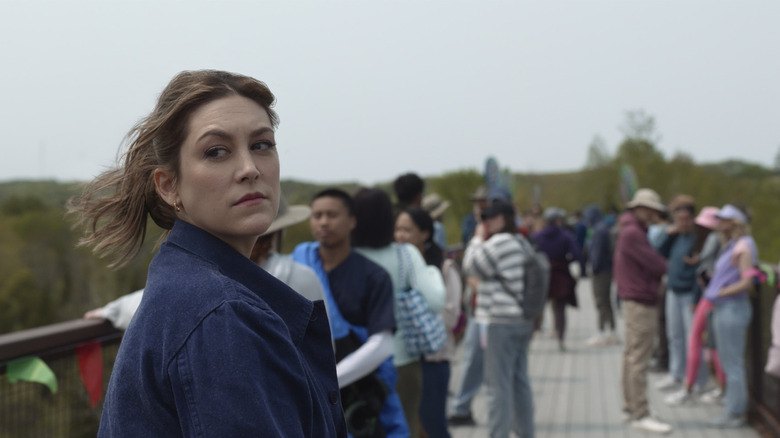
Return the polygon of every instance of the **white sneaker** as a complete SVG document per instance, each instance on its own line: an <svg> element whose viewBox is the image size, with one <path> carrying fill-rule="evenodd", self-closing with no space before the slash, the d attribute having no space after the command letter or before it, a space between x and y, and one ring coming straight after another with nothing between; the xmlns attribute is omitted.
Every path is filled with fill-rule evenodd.
<svg viewBox="0 0 780 438"><path fill-rule="evenodd" d="M723 397L723 393L721 388L717 387L713 389L704 393L699 397L699 401L706 404L722 404Z"/></svg>
<svg viewBox="0 0 780 438"><path fill-rule="evenodd" d="M607 340L606 336L602 333L597 333L599 334L594 335L586 340L585 345L591 347L601 347L607 345Z"/></svg>
<svg viewBox="0 0 780 438"><path fill-rule="evenodd" d="M621 340L619 336L614 332L612 332L606 336L606 341L608 345L617 345L621 344Z"/></svg>
<svg viewBox="0 0 780 438"><path fill-rule="evenodd" d="M677 390L681 385L681 381L677 380L673 377L671 375L667 375L667 376L663 378L656 382L655 387L656 389L665 391L672 390Z"/></svg>
<svg viewBox="0 0 780 438"><path fill-rule="evenodd" d="M631 421L631 426L636 429L644 430L650 432L662 434L669 434L672 430L672 426L668 424L662 422L650 416L646 416L638 420Z"/></svg>
<svg viewBox="0 0 780 438"><path fill-rule="evenodd" d="M676 406L693 403L694 399L691 393L684 388L672 393L665 397L664 400L667 405Z"/></svg>

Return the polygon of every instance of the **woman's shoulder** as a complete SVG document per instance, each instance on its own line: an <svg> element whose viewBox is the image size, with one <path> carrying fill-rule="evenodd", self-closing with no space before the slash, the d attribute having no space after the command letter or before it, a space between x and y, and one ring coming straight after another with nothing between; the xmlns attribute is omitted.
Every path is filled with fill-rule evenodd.
<svg viewBox="0 0 780 438"><path fill-rule="evenodd" d="M752 236L748 235L739 238L735 241L733 252L734 256L737 256L743 253L749 253L751 257L756 258L758 250L756 243Z"/></svg>

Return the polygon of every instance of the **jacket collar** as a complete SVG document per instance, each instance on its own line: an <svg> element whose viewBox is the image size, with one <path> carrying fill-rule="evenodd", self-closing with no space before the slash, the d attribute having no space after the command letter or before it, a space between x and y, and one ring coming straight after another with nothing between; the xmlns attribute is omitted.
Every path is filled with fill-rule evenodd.
<svg viewBox="0 0 780 438"><path fill-rule="evenodd" d="M296 345L303 339L314 309L312 302L295 292L286 285L271 275L223 241L209 233L184 221L176 220L169 236L167 242L191 253L214 264L221 273L239 283L262 299L287 325L292 339Z"/></svg>

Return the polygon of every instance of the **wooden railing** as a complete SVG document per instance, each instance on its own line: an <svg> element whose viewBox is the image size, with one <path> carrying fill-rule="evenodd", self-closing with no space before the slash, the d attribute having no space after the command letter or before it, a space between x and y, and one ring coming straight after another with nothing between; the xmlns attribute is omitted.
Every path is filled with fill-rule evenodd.
<svg viewBox="0 0 780 438"><path fill-rule="evenodd" d="M0 335L0 438L11 437L96 437L102 406L102 398L96 406L92 406L81 377L77 352L78 347L87 343L100 342L103 367L103 391L105 392L121 338L122 333L103 320L75 320L7 334ZM21 381L12 384L5 376L7 363L30 356L39 357L56 375L58 387L56 394L40 383Z"/></svg>
<svg viewBox="0 0 780 438"><path fill-rule="evenodd" d="M747 376L751 401L751 410L755 420L765 427L768 433L775 437L780 437L780 380L764 372L769 347L771 343L771 333L770 328L773 306L777 291L772 287L764 285L756 292L751 294L751 299L753 310L753 315L748 332L746 367Z"/></svg>

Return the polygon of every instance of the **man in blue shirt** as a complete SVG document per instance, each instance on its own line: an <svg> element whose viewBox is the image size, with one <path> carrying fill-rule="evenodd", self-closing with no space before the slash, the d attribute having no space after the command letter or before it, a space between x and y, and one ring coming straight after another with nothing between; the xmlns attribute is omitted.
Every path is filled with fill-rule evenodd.
<svg viewBox="0 0 780 438"><path fill-rule="evenodd" d="M354 385L372 385L376 376L384 383L386 394L383 400L380 396L381 410L378 417L386 437L407 437L409 432L399 399L394 389L397 377L392 361L393 333L396 329L393 307L393 291L390 276L384 269L352 250L350 236L355 224L354 209L351 197L341 190L327 189L314 196L311 206L310 227L316 241L299 244L293 252L293 259L312 268L318 276L323 286L329 311L330 323L336 347L337 376L344 403L349 403L347 395ZM345 405L349 433L355 434L358 422L366 418L351 418L350 407ZM375 396L377 391L368 391ZM382 436L379 430L375 436Z"/></svg>
<svg viewBox="0 0 780 438"><path fill-rule="evenodd" d="M652 242L663 256L668 260L667 287L665 309L666 316L665 321L669 355L669 375L657 383L657 388L666 390L679 388L685 376L687 352L687 342L693 319L693 311L699 292L696 273L699 259L694 254L695 235L694 226L695 207L691 196L679 195L672 202L670 206L674 223L665 228L665 232L659 234L657 240ZM699 372L699 386L706 382L707 372Z"/></svg>

